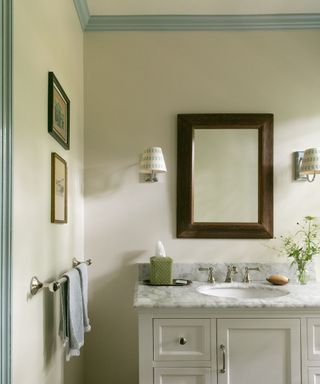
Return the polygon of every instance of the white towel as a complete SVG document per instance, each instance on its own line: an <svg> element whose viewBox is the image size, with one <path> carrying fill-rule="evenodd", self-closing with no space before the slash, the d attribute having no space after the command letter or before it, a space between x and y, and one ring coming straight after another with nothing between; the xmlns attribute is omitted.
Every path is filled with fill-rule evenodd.
<svg viewBox="0 0 320 384"><path fill-rule="evenodd" d="M88 333L91 329L90 323L88 315L88 269L86 263L81 263L75 268L79 271L81 284L82 292L83 315L84 327L84 331Z"/></svg>
<svg viewBox="0 0 320 384"><path fill-rule="evenodd" d="M61 305L60 328L60 332L66 351L66 360L69 361L72 356L80 356L80 349L84 343L84 331L83 308L83 301L80 275L78 269L73 269L63 275L68 279L66 283L61 286Z"/></svg>

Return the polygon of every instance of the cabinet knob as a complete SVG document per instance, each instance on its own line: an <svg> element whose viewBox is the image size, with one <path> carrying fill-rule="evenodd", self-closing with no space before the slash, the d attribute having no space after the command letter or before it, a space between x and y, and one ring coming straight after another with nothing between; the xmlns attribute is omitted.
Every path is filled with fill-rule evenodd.
<svg viewBox="0 0 320 384"><path fill-rule="evenodd" d="M187 343L187 339L185 337L181 337L179 340L180 345L185 345Z"/></svg>

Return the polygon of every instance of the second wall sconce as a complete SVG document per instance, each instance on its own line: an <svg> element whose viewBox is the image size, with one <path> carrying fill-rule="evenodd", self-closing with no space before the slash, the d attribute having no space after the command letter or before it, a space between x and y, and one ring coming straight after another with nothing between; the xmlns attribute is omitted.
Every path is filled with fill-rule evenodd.
<svg viewBox="0 0 320 384"><path fill-rule="evenodd" d="M320 174L320 148L310 148L303 151L299 151L294 153L295 157L295 180L308 180L309 182L313 182L315 178L316 174Z"/></svg>
<svg viewBox="0 0 320 384"><path fill-rule="evenodd" d="M145 182L156 182L158 181L157 177L157 173L163 173L167 172L167 171L161 147L150 147L145 149L142 155L140 163L140 168L139 172L146 174Z"/></svg>

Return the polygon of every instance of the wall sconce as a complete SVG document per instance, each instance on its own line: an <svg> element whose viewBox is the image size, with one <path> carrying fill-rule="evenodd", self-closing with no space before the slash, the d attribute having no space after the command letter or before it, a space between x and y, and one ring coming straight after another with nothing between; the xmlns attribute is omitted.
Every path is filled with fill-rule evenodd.
<svg viewBox="0 0 320 384"><path fill-rule="evenodd" d="M161 147L151 147L144 150L140 163L140 168L139 172L146 174L145 182L156 182L158 181L156 173L163 173L167 172L167 171Z"/></svg>
<svg viewBox="0 0 320 384"><path fill-rule="evenodd" d="M309 182L313 182L315 178L316 174L320 174L320 148L310 148L303 151L295 152L295 180L308 180ZM312 177L309 176L312 175Z"/></svg>

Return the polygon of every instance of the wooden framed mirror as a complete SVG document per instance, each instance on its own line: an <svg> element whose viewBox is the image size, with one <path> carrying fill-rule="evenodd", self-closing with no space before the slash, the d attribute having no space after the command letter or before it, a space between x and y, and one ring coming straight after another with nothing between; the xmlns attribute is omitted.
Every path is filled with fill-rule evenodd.
<svg viewBox="0 0 320 384"><path fill-rule="evenodd" d="M273 238L273 114L180 114L178 119L177 198L177 238Z"/></svg>

